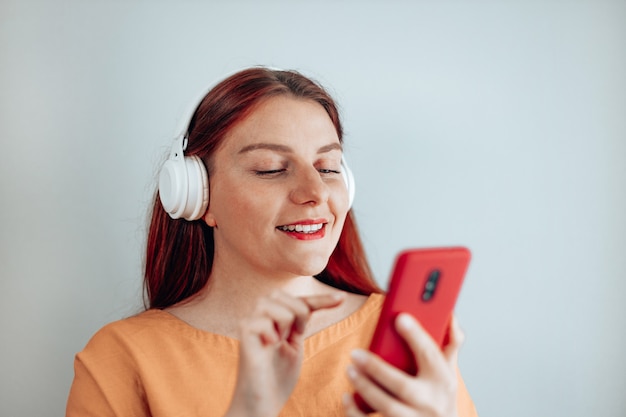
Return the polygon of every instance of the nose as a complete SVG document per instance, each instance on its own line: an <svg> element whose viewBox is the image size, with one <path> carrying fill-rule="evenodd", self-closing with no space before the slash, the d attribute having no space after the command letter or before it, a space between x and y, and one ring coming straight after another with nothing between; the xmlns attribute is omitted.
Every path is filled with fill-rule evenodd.
<svg viewBox="0 0 626 417"><path fill-rule="evenodd" d="M308 168L301 168L294 175L294 185L290 195L291 200L297 204L308 204L316 206L326 202L329 197L329 190L328 186L324 181L319 172L313 167Z"/></svg>

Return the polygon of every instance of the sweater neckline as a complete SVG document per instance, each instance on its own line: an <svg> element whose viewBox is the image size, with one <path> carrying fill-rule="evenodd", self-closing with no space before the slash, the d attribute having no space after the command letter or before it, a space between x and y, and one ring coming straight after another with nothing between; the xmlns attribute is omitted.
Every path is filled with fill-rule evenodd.
<svg viewBox="0 0 626 417"><path fill-rule="evenodd" d="M363 304L351 314L311 335L304 340L305 359L313 355L330 344L335 343L344 337L357 330L362 325L370 323L370 320L376 320L382 307L383 294L371 293ZM164 324L167 329L194 339L204 340L214 345L233 348L238 348L239 340L232 337L197 328L165 310L153 309L145 311L142 315L157 318Z"/></svg>

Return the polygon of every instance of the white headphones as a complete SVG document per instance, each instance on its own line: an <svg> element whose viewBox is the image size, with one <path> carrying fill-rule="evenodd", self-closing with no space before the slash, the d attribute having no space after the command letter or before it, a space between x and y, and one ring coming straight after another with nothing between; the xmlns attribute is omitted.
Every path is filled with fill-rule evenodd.
<svg viewBox="0 0 626 417"><path fill-rule="evenodd" d="M209 200L209 187L207 170L199 157L195 155L189 156L184 156L184 151L187 146L187 134L183 133L176 138L169 157L162 166L159 177L159 193L161 202L165 211L174 219L183 218L190 221L199 219L203 216L207 208Z"/></svg>
<svg viewBox="0 0 626 417"><path fill-rule="evenodd" d="M168 158L163 165L160 171L158 188L161 202L164 209L172 219L182 218L191 221L199 219L205 214L209 201L209 184L207 171L201 159L196 155L184 156L188 141L188 129L189 121L186 128L175 140ZM341 173L347 188L349 197L349 209L352 205L355 193L355 184L354 177L343 156L342 155L341 166Z"/></svg>

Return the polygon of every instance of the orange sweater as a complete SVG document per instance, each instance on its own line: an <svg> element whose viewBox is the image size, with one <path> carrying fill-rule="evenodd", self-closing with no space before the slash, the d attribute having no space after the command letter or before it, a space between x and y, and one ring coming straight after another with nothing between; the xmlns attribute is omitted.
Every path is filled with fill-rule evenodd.
<svg viewBox="0 0 626 417"><path fill-rule="evenodd" d="M75 358L75 376L68 399L66 417L102 417L107 416L132 417L198 417L221 416L226 412L235 386L238 361L238 340L196 329L168 313L160 310L149 310L136 316L112 323L97 332L84 349ZM384 297L374 293L359 310L343 320L306 339L303 364L299 381L280 415L285 416L342 416L341 395L352 390L345 373L350 360L350 350L368 347L379 315ZM460 417L476 417L474 406L461 378L459 376L458 407Z"/></svg>

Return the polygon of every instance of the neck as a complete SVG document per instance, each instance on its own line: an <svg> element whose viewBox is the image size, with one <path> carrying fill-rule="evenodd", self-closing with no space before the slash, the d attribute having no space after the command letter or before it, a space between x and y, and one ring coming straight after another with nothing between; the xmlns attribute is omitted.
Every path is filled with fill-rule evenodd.
<svg viewBox="0 0 626 417"><path fill-rule="evenodd" d="M196 328L220 334L234 338L238 338L238 324L242 318L248 317L252 314L258 299L276 290L281 290L293 296L301 296L331 293L340 291L321 282L312 276L308 276L265 274L234 262L225 263L215 262L207 285L197 296L188 301L167 309L172 313ZM339 308L317 312L307 327L307 333L313 334L353 312L363 304L367 297L352 295ZM228 264L228 268L223 267Z"/></svg>
<svg viewBox="0 0 626 417"><path fill-rule="evenodd" d="M223 262L216 256L207 286L199 294L193 304L198 303L201 308L207 312L212 311L227 312L230 317L236 318L244 316L256 305L256 300L276 290L283 291L293 296L301 296L327 293L337 290L321 282L312 276L301 276L293 274L279 274L275 271L260 271L249 268L244 264L233 262Z"/></svg>
<svg viewBox="0 0 626 417"><path fill-rule="evenodd" d="M321 292L327 286L320 282L315 278L311 276L306 276L290 275L286 274L281 276L264 274L257 271L243 271L238 268L216 268L212 271L207 288L207 294L212 293L216 296L227 298L233 302L238 299L254 300L267 295L276 290L283 291L293 296L301 296L315 294Z"/></svg>

